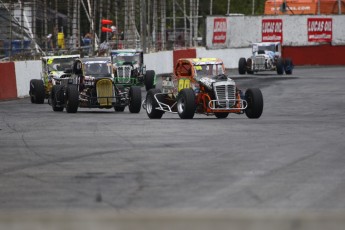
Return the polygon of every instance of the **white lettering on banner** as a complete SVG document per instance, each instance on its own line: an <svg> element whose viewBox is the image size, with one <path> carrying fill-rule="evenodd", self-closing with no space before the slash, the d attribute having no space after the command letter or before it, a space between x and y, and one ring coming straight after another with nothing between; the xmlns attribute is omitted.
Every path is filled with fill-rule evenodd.
<svg viewBox="0 0 345 230"><path fill-rule="evenodd" d="M214 28L214 32L226 32L227 24L226 26L226 21L215 21Z"/></svg>
<svg viewBox="0 0 345 230"><path fill-rule="evenodd" d="M332 21L309 21L308 24L308 31L312 32L319 31L319 32L326 31L332 31Z"/></svg>

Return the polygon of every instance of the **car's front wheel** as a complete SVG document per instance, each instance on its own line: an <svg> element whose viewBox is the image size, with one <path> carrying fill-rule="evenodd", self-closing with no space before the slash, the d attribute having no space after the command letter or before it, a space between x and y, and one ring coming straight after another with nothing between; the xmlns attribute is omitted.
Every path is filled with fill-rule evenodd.
<svg viewBox="0 0 345 230"><path fill-rule="evenodd" d="M78 109L79 105L79 93L77 85L68 85L67 88L66 95L67 93L66 104L66 112L69 113L76 113Z"/></svg>
<svg viewBox="0 0 345 230"><path fill-rule="evenodd" d="M59 112L63 111L64 107L63 108L64 93L63 89L64 90L62 85L54 85L52 88L50 95L51 106L52 106L53 111L58 112Z"/></svg>
<svg viewBox="0 0 345 230"><path fill-rule="evenodd" d="M160 119L164 113L164 111L156 109L159 106L157 100L155 99L155 95L157 99L160 100L162 99L162 95L159 94L161 93L160 89L151 89L147 92L145 104L146 108L146 112L149 118L152 119Z"/></svg>
<svg viewBox="0 0 345 230"><path fill-rule="evenodd" d="M262 114L263 110L263 97L260 89L256 88L250 88L246 90L245 94L245 98L247 103L247 107L245 110L245 114L246 114L248 118L253 119L259 118Z"/></svg>
<svg viewBox="0 0 345 230"><path fill-rule="evenodd" d="M282 75L284 72L284 60L282 58L278 58L277 61L276 66L276 70L278 75Z"/></svg>
<svg viewBox="0 0 345 230"><path fill-rule="evenodd" d="M284 64L284 68L285 72L287 75L291 75L292 74L293 66L292 60L290 58L286 58Z"/></svg>
<svg viewBox="0 0 345 230"><path fill-rule="evenodd" d="M146 72L144 81L145 85L146 91L148 91L153 88L155 88L154 82L155 80L155 71L153 70L147 70Z"/></svg>
<svg viewBox="0 0 345 230"><path fill-rule="evenodd" d="M177 100L177 107L178 113L181 119L192 119L194 116L196 108L195 99L195 95L193 90L189 88L184 88L186 89L183 89L179 92Z"/></svg>
<svg viewBox="0 0 345 230"><path fill-rule="evenodd" d="M239 61L238 66L238 70L239 74L240 74L242 75L246 73L247 63L245 58L240 58Z"/></svg>
<svg viewBox="0 0 345 230"><path fill-rule="evenodd" d="M43 81L38 79L32 79L30 82L30 88L29 93L31 102L37 104L42 104L44 103L45 95L45 87Z"/></svg>
<svg viewBox="0 0 345 230"><path fill-rule="evenodd" d="M141 88L138 86L131 86L129 92L129 105L128 107L130 112L133 113L139 113L141 108Z"/></svg>

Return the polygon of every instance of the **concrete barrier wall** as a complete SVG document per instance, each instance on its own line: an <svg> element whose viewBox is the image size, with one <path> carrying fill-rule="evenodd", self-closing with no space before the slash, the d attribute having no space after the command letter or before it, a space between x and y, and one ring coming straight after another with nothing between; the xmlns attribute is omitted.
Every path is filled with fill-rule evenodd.
<svg viewBox="0 0 345 230"><path fill-rule="evenodd" d="M15 71L14 63L12 62L9 62L5 63L0 63L0 100L17 98L17 85Z"/></svg>
<svg viewBox="0 0 345 230"><path fill-rule="evenodd" d="M41 61L20 61L15 63L16 80L17 84L17 96L20 97L24 97L29 95L29 84L31 79L40 79L41 77Z"/></svg>
<svg viewBox="0 0 345 230"><path fill-rule="evenodd" d="M144 62L146 65L147 70L155 70L156 74L172 73L172 67L171 63L173 62L173 52L171 51L161 51L163 52L154 53L144 54Z"/></svg>
<svg viewBox="0 0 345 230"><path fill-rule="evenodd" d="M321 43L309 42L308 39L308 27L307 23L310 18L332 18L332 39L331 44L335 46L345 45L345 15L281 15L277 16L235 16L225 17L209 16L206 20L206 45L208 49L231 48L236 48L249 47L252 42L262 42L262 19L281 19L282 21L283 46L309 46L318 45ZM219 41L215 43L214 38L214 34L222 34L225 38L225 42ZM219 26L216 22L221 18L226 19L226 24Z"/></svg>

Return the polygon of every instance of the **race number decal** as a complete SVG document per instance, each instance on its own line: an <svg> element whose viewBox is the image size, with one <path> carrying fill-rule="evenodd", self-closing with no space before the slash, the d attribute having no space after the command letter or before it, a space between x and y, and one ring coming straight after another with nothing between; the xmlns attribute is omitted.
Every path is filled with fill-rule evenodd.
<svg viewBox="0 0 345 230"><path fill-rule="evenodd" d="M47 64L52 64L54 60L55 59L50 58L49 60L48 58Z"/></svg>
<svg viewBox="0 0 345 230"><path fill-rule="evenodd" d="M190 80L188 79L179 79L178 86L178 91L180 91L185 88L190 88Z"/></svg>

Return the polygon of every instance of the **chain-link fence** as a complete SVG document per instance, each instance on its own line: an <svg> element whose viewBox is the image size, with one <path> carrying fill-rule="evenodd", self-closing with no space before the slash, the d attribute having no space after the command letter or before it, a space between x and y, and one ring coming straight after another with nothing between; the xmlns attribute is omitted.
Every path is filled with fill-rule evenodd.
<svg viewBox="0 0 345 230"><path fill-rule="evenodd" d="M0 60L34 59L44 55L54 55L79 53L90 56L103 54L108 49L120 49L124 48L141 49L148 52L200 45L203 41L203 29L204 18L198 15L199 9L199 0L75 0L52 0L10 1L0 0ZM102 20L108 23L102 24ZM211 4L207 0L207 5Z"/></svg>
<svg viewBox="0 0 345 230"><path fill-rule="evenodd" d="M49 0L0 0L0 60L22 60L38 58L43 55L53 55L78 53L90 56L103 54L110 49L121 49L125 48L142 49L145 53L171 49L192 47L205 44L205 37L206 33L205 22L206 15L230 15L234 14L255 15L264 14L265 2L271 2L279 10L284 4L290 11L283 11L284 14L293 12L289 0L169 0ZM345 9L344 0L333 0L332 6ZM102 20L109 20L109 23L102 24ZM319 8L323 7L319 0L318 4ZM273 13L277 14L278 10Z"/></svg>

